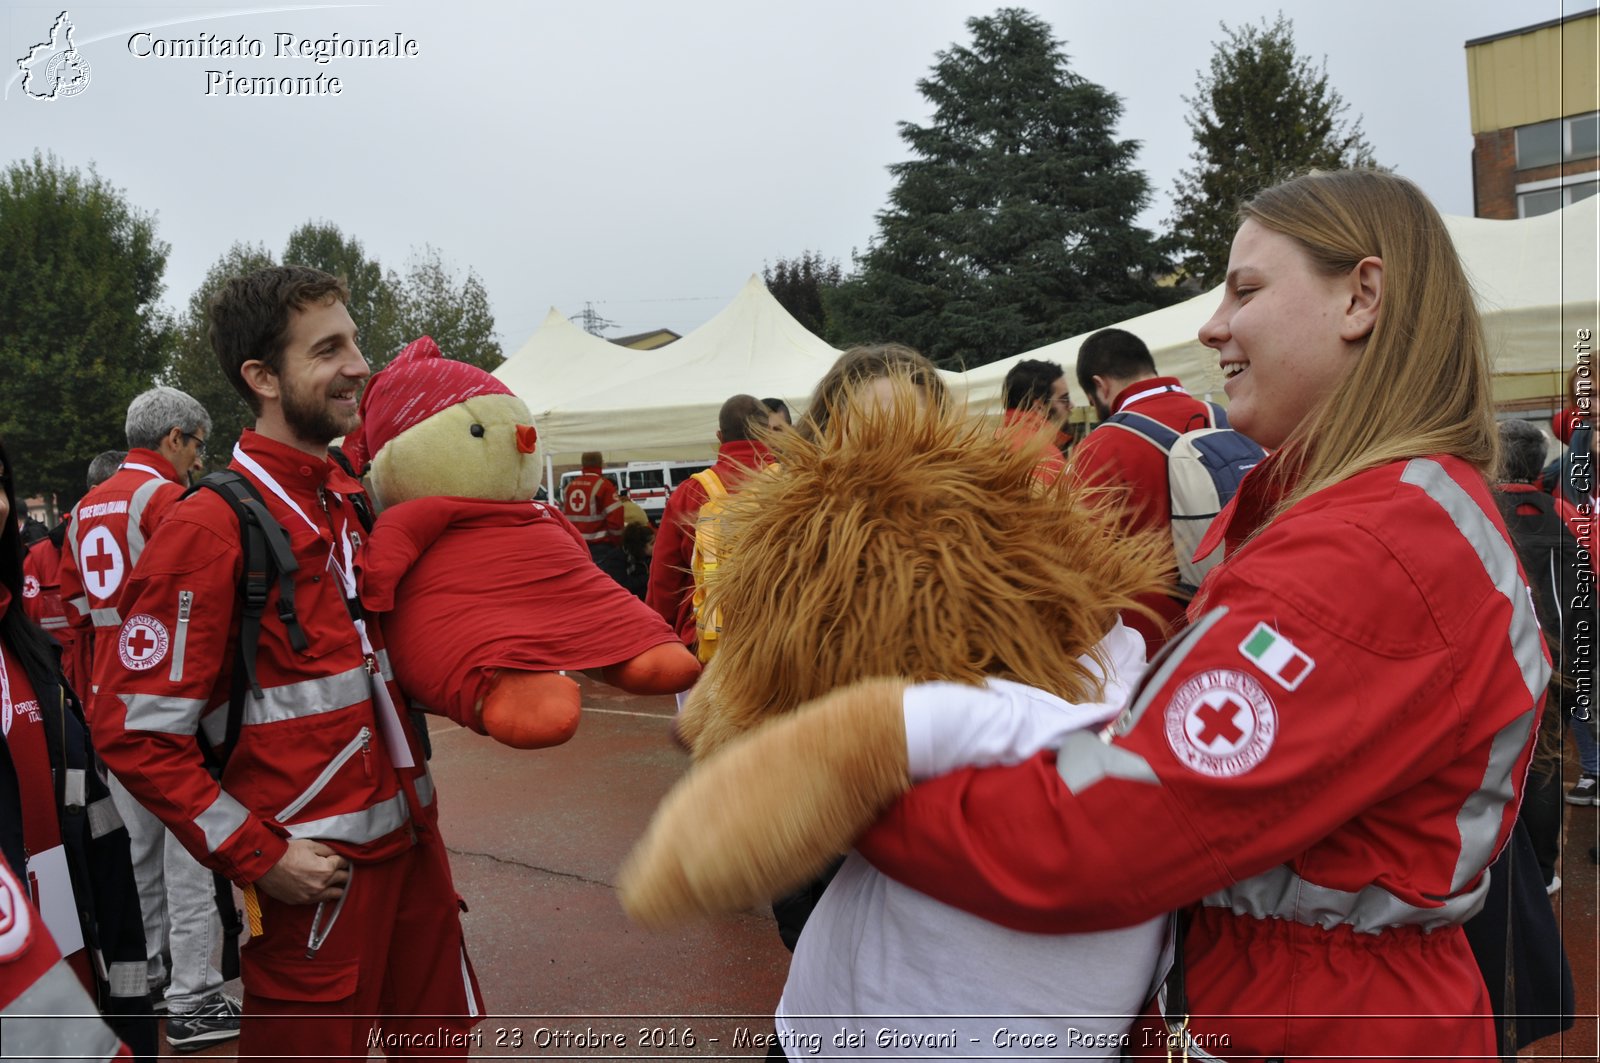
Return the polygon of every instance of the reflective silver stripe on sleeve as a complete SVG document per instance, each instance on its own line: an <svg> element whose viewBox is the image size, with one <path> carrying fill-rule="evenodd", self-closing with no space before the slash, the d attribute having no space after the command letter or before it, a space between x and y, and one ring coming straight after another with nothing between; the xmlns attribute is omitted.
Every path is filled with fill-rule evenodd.
<svg viewBox="0 0 1600 1063"><path fill-rule="evenodd" d="M426 772L416 778L414 784L418 799L422 806L426 807L433 802L435 795L435 789L431 774Z"/></svg>
<svg viewBox="0 0 1600 1063"><path fill-rule="evenodd" d="M145 538L142 528L142 514L154 493L164 484L170 482L158 476L149 480L139 486L130 498L127 514L127 533L128 565L130 572L136 564L145 546Z"/></svg>
<svg viewBox="0 0 1600 1063"><path fill-rule="evenodd" d="M364 810L284 825L291 837L344 842L350 844L362 844L382 838L405 825L410 817L403 790L398 792L390 798Z"/></svg>
<svg viewBox="0 0 1600 1063"><path fill-rule="evenodd" d="M1088 731L1078 731L1068 735L1060 745L1057 756L1057 772L1073 794L1080 794L1095 783L1107 777L1126 779L1160 785L1156 773L1143 758L1127 750L1113 746L1096 734Z"/></svg>
<svg viewBox="0 0 1600 1063"><path fill-rule="evenodd" d="M1461 889L1492 863L1507 804L1514 798L1513 772L1531 737L1535 719L1532 706L1545 691L1552 671L1545 657L1543 635L1525 582L1520 578L1516 556L1482 508L1434 461L1416 458L1408 463L1401 481L1419 487L1444 510L1483 565L1496 590L1508 600L1512 614L1507 635L1529 695L1529 710L1507 724L1493 739L1483 781L1463 805L1456 820L1462 843L1451 885L1452 893Z"/></svg>
<svg viewBox="0 0 1600 1063"><path fill-rule="evenodd" d="M195 733L200 715L206 704L202 699L179 698L148 694L118 694L126 709L125 729L180 735L191 735Z"/></svg>
<svg viewBox="0 0 1600 1063"><path fill-rule="evenodd" d="M1137 724L1158 692L1167 684L1178 667L1189 654L1198 640L1228 613L1228 607L1219 607L1209 611L1167 644L1148 668L1138 685L1137 692L1133 700L1114 722L1111 729L1113 736L1125 736Z"/></svg>
<svg viewBox="0 0 1600 1063"><path fill-rule="evenodd" d="M306 717L342 709L368 700L371 695L366 667L363 663L342 673L263 688L263 699L259 700L249 695L245 699L242 725L259 725Z"/></svg>
<svg viewBox="0 0 1600 1063"><path fill-rule="evenodd" d="M217 798L195 821L195 825L203 832L209 852L217 852L227 841L248 819L248 813L240 803L224 791L219 791Z"/></svg>
<svg viewBox="0 0 1600 1063"><path fill-rule="evenodd" d="M1512 610L1509 637L1513 654L1521 669L1531 703L1544 693L1550 675L1550 669L1543 651L1543 636L1525 584L1519 575L1516 558L1511 548L1495 529L1489 517L1437 462L1426 459L1413 459L1407 465L1401 481L1420 488L1445 511L1481 561L1496 590L1507 598Z"/></svg>
<svg viewBox="0 0 1600 1063"><path fill-rule="evenodd" d="M33 1059L60 1058L109 1060L116 1057L120 1048L120 1040L104 1023L75 973L60 960L0 1011L0 1021L3 1025L4 1050L8 1058Z"/></svg>
<svg viewBox="0 0 1600 1063"><path fill-rule="evenodd" d="M42 618L39 622L40 627L48 631L62 630L69 627L69 621L64 617L57 616Z"/></svg>
<svg viewBox="0 0 1600 1063"><path fill-rule="evenodd" d="M1376 934L1391 926L1408 925L1430 930L1463 923L1478 912L1486 895L1489 879L1486 874L1471 892L1450 896L1439 907L1415 907L1377 886L1368 886L1355 893L1312 884L1286 866L1279 866L1206 897L1203 904L1256 918L1277 918L1328 929L1345 925L1358 932Z"/></svg>
<svg viewBox="0 0 1600 1063"><path fill-rule="evenodd" d="M1527 712L1508 723L1493 739L1483 780L1478 789L1466 799L1457 817L1457 827L1461 840L1461 846L1451 883L1451 892L1456 892L1482 873L1492 862L1504 819L1506 806L1514 797L1514 773L1518 761L1531 740L1536 715L1531 707Z"/></svg>
<svg viewBox="0 0 1600 1063"><path fill-rule="evenodd" d="M393 682L394 677L387 649L379 649L376 654L376 658L378 665L379 673L386 681Z"/></svg>
<svg viewBox="0 0 1600 1063"><path fill-rule="evenodd" d="M126 998L143 998L149 994L148 965L142 961L111 962L108 966L107 975L110 996Z"/></svg>
<svg viewBox="0 0 1600 1063"><path fill-rule="evenodd" d="M64 803L68 806L83 806L87 803L86 792L86 770L79 768L69 768L66 772L64 783Z"/></svg>
<svg viewBox="0 0 1600 1063"><path fill-rule="evenodd" d="M67 604L76 609L80 616L87 616L91 614L91 608L87 596L79 596L69 600Z"/></svg>
<svg viewBox="0 0 1600 1063"><path fill-rule="evenodd" d="M108 797L95 802L88 807L88 819L92 838L97 839L116 830L121 829L124 825L112 799Z"/></svg>
<svg viewBox="0 0 1600 1063"><path fill-rule="evenodd" d="M112 628L121 626L122 618L118 610L113 607L90 608L89 613L92 624L98 628Z"/></svg>

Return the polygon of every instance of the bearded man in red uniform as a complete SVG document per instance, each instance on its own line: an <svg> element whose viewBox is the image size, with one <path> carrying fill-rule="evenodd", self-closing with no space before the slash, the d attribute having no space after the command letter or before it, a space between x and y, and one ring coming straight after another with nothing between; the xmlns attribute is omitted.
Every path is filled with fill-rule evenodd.
<svg viewBox="0 0 1600 1063"><path fill-rule="evenodd" d="M240 1058L277 1057L286 1047L321 1056L364 1055L374 1022L413 1054L465 1059L465 1036L481 1016L478 987L462 941L459 906L437 820L434 788L377 628L357 604L352 560L363 530L351 498L362 490L328 455L328 444L359 424L358 399L370 369L359 350L343 281L305 267L274 267L229 280L212 302L210 340L225 374L257 414L234 448L231 468L251 482L288 539L299 568L293 574L298 632L281 618L275 580L260 627L255 668L260 693L245 690L239 725L219 781L207 770L200 734L213 749L226 745L230 695L241 621L237 592L243 561L239 523L225 498L205 490L180 503L149 542L121 601L124 621L97 675L96 744L107 764L203 863L243 886L254 933L241 955L245 999Z"/></svg>

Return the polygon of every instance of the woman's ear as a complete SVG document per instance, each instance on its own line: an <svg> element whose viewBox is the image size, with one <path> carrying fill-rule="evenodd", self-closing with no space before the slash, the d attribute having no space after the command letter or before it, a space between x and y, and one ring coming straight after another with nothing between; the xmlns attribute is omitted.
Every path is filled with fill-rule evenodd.
<svg viewBox="0 0 1600 1063"><path fill-rule="evenodd" d="M1360 342L1367 338L1375 326L1381 302L1383 283L1383 261L1375 256L1368 256L1360 261L1349 273L1350 296L1340 328L1341 338L1348 342Z"/></svg>

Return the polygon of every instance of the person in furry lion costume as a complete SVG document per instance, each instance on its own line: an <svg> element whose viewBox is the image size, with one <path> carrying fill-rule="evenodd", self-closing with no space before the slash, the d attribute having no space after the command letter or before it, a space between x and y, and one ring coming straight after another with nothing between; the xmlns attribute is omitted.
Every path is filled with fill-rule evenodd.
<svg viewBox="0 0 1600 1063"><path fill-rule="evenodd" d="M912 782L965 764L1015 763L1065 734L1112 718L1144 663L1143 640L1117 620L1138 594L1161 584L1168 562L1163 542L1114 536L1066 483L1039 484L1031 473L1046 444L1017 449L988 426L896 379L886 403L859 386L845 396L830 428L812 439L790 434L779 443L780 469L752 479L734 496L721 518L728 545L706 604L725 618L722 644L679 717L679 731L699 762L666 799L621 874L621 898L628 915L657 928L709 913L736 911L799 887L845 850ZM1065 1035L1067 1014L1109 1017L1070 1022L1111 1036L1145 1003L1165 930L1163 920L1094 935L1018 934L932 900L880 875L851 852L801 934L777 1018L778 1037L796 1039L839 1029L826 1015L1056 1015L1013 1022L1005 1056ZM983 684L1006 695L1006 708L982 720L938 705L937 686L901 711L898 692L908 682ZM958 1022L928 1019L929 1029L886 1047L924 1053L972 1050L965 1037L939 1042Z"/></svg>

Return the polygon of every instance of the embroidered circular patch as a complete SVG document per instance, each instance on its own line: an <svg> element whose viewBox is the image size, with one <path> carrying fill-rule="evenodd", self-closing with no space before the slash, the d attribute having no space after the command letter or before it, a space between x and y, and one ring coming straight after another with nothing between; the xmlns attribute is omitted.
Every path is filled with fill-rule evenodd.
<svg viewBox="0 0 1600 1063"><path fill-rule="evenodd" d="M108 527L100 526L88 530L79 547L80 573L86 588L97 598L104 601L112 601L122 581L126 566L121 548Z"/></svg>
<svg viewBox="0 0 1600 1063"><path fill-rule="evenodd" d="M0 861L0 962L9 961L21 953L28 945L32 924L32 916L27 900L17 881L4 861Z"/></svg>
<svg viewBox="0 0 1600 1063"><path fill-rule="evenodd" d="M1265 689L1253 677L1238 671L1222 669L1205 672L1187 681L1177 690L1165 713L1165 731L1170 746L1178 759L1195 772L1212 777L1239 776L1251 770L1267 756L1276 736L1277 718L1274 704Z"/></svg>
<svg viewBox="0 0 1600 1063"><path fill-rule="evenodd" d="M121 630L118 645L119 658L126 668L138 671L148 670L158 664L166 655L170 641L167 629L159 620L147 614L136 614L126 621Z"/></svg>
<svg viewBox="0 0 1600 1063"><path fill-rule="evenodd" d="M32 599L39 595L41 588L40 584L36 577L29 575L25 575L23 582L22 591L24 599Z"/></svg>

